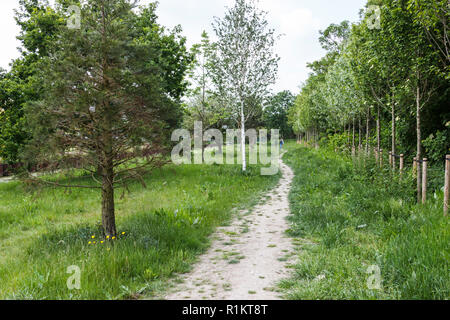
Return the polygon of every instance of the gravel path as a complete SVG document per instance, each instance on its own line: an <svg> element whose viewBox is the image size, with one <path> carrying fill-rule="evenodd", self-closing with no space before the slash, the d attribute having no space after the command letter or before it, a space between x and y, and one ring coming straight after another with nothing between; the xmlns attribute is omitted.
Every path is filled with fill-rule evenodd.
<svg viewBox="0 0 450 320"><path fill-rule="evenodd" d="M180 275L164 298L170 300L272 300L281 299L280 295L275 288L278 281L289 276L287 264L291 263L293 246L290 239L284 233L289 227L286 217L290 214L288 196L293 176L293 171L280 160L280 167L282 174L279 185L268 193L261 203L249 211L241 212L228 227L220 227L213 236L213 243L207 253L201 256L199 261L193 268L192 272L184 275Z"/></svg>

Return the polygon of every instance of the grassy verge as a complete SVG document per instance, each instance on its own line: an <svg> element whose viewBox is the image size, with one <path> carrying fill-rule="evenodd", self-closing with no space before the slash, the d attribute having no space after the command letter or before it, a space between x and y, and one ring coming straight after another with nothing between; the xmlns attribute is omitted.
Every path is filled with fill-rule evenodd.
<svg viewBox="0 0 450 320"><path fill-rule="evenodd" d="M317 150L307 149L291 143L287 145L289 151L283 158L296 171L290 198L292 213L291 220L292 224L291 235L297 238L299 262L293 267L295 271L292 278L281 283L289 299L450 299L450 228L448 218L443 217L442 206L442 191L429 196L430 200L426 205L415 205L414 180L408 173L401 181L387 169L383 170L376 168L374 163L366 159L366 166L354 162L349 158L324 149Z"/></svg>
<svg viewBox="0 0 450 320"><path fill-rule="evenodd" d="M48 188L36 194L25 193L22 183L16 182L0 184L0 298L23 299L117 299L138 298L143 295L148 296L166 286L167 280L172 274L188 271L195 259L208 245L208 237L217 226L226 223L230 218L234 209L248 207L257 201L259 195L275 185L280 176L261 176L259 166L250 166L246 174L242 174L240 165L193 165L175 166L171 165L155 171L145 179L148 188L143 189L140 184L131 185L131 193L120 199L117 195L116 206L118 230L121 235L118 239L100 239L100 196L98 191L86 189L65 190L60 188ZM66 284L71 275L66 269L73 264L81 269L81 290L69 290Z"/></svg>

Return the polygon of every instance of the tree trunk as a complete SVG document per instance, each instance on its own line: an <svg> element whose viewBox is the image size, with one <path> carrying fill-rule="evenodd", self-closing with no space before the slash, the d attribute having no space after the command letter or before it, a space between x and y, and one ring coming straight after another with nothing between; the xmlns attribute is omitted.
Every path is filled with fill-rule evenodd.
<svg viewBox="0 0 450 320"><path fill-rule="evenodd" d="M393 101L391 101L392 107L391 106L392 124L392 150L391 148L392 154L392 168L395 168L395 163L396 163L395 159L396 149L396 128L395 109L395 105Z"/></svg>
<svg viewBox="0 0 450 320"><path fill-rule="evenodd" d="M377 137L377 152L379 152L380 148L380 134L381 130L380 125L381 125L380 112L380 107L381 106L377 105Z"/></svg>
<svg viewBox="0 0 450 320"><path fill-rule="evenodd" d="M114 174L112 160L107 160L106 168L103 168L102 191L102 223L105 236L109 236L111 237L116 236L115 214L114 199L114 188L113 184Z"/></svg>
<svg viewBox="0 0 450 320"><path fill-rule="evenodd" d="M351 130L351 126L349 123L348 127L347 136L347 144L350 149L350 138L351 132L350 134Z"/></svg>
<svg viewBox="0 0 450 320"><path fill-rule="evenodd" d="M368 108L367 111L366 129L366 154L369 154L369 141L370 123L370 108Z"/></svg>
<svg viewBox="0 0 450 320"><path fill-rule="evenodd" d="M353 131L352 144L352 148L355 148L355 119L353 116Z"/></svg>
<svg viewBox="0 0 450 320"><path fill-rule="evenodd" d="M361 145L362 147L361 140L361 133L362 135L361 126L361 116L359 116L358 121L358 151L361 151Z"/></svg>
<svg viewBox="0 0 450 320"><path fill-rule="evenodd" d="M245 140L245 121L244 110L242 102L241 103L241 143L242 161L242 170L245 171L246 171L246 165Z"/></svg>
<svg viewBox="0 0 450 320"><path fill-rule="evenodd" d="M113 140L111 116L112 112L110 104L107 101L106 106L106 115L104 125L103 139L102 143L104 144L104 151L102 154L101 164L102 172L102 224L105 237L106 236L115 237L116 235L115 215L114 196L114 173L113 150L114 142ZM107 84L109 83L105 80Z"/></svg>
<svg viewBox="0 0 450 320"><path fill-rule="evenodd" d="M421 124L420 103L420 89L418 85L417 87L416 100L416 119L417 147L417 152L416 157L417 161L420 161L421 159ZM420 185L422 184L421 177L421 163L417 162L417 198L418 203L420 203L422 198L421 191L422 186Z"/></svg>
<svg viewBox="0 0 450 320"><path fill-rule="evenodd" d="M318 145L319 140L319 136L317 128L314 129L315 135L315 148L318 149L319 147L319 143Z"/></svg>
<svg viewBox="0 0 450 320"><path fill-rule="evenodd" d="M102 168L101 164L98 164L97 167L96 172L96 176L98 177L102 177Z"/></svg>

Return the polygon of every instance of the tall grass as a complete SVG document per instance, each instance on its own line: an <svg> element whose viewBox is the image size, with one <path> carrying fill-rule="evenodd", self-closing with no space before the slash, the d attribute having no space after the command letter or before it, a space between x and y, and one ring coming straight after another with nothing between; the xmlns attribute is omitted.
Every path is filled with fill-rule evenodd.
<svg viewBox="0 0 450 320"><path fill-rule="evenodd" d="M177 166L171 165L155 171L144 179L148 187L144 189L140 184L131 185L130 194L116 200L116 210L119 239L102 239L100 228L100 196L97 190L49 188L34 194L27 193L19 181L0 185L0 299L123 299L149 297L166 286L168 278L173 274L188 271L198 255L208 246L208 237L217 226L226 223L231 217L234 210L251 206L262 192L274 186L280 176L260 176L260 166L250 166L246 174L242 173L239 165L189 165ZM81 271L81 290L69 290L65 282L72 274L66 273L68 266L77 265ZM90 183L88 179L83 183Z"/></svg>
<svg viewBox="0 0 450 320"><path fill-rule="evenodd" d="M286 291L287 297L293 299L450 299L449 255L450 231L448 218L443 217L442 205L443 201L440 189L430 194L426 205L416 205L414 180L411 174L405 174L401 180L387 168L380 170L370 158L354 161L349 157L324 149L312 150L289 143L287 147L289 151L284 157L294 170L296 174L290 196L292 213L290 234L297 238L299 262L294 266L294 277L280 284ZM367 283L373 274L367 272L375 264L381 272L381 287L375 289Z"/></svg>

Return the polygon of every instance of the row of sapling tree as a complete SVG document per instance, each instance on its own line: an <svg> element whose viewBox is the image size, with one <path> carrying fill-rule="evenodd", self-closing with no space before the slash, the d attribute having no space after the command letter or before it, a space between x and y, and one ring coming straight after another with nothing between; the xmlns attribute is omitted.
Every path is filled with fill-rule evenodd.
<svg viewBox="0 0 450 320"><path fill-rule="evenodd" d="M154 168L162 166L167 161L165 156L170 145L170 130L178 127L182 113L180 101L186 86L184 78L192 57L185 48L185 39L180 36L180 27L168 33L156 22L155 3L135 11L135 3L127 0L87 0L77 3L81 8L81 21L79 29L68 29L65 23L58 25L53 42L50 47L48 55L39 60L36 73L35 90L40 93L39 99L26 104L25 111L30 138L23 151L23 159L30 164L48 164L48 170L63 169L61 173L68 176L67 183L61 183L50 178L38 178L27 175L27 181L71 188L96 188L102 192L102 222L104 234L111 237L116 235L114 196L116 188L127 188L128 182L137 180L144 183L144 175ZM94 183L75 182L87 180L75 178L80 170L72 170L74 166L90 174ZM62 17L66 14L69 1L63 1L52 11Z"/></svg>
<svg viewBox="0 0 450 320"><path fill-rule="evenodd" d="M424 155L423 144L427 149L427 157L441 161L450 148L450 112L448 107L450 74L448 60L448 23L450 16L450 9L446 1L436 0L415 0L403 1L385 0L383 1L369 1L367 5L378 5L380 9L379 25L373 23L373 11L362 11L360 22L350 26L347 22L337 25L333 25L323 32L320 39L322 46L328 51L327 56L309 65L313 72L297 98L296 106L290 110L290 123L298 135L318 128L324 136L331 132L345 134L348 142L352 139L351 147L355 148L357 134L359 147L364 139L367 153L372 140L373 128L375 132L375 146L377 153L381 148L390 149L393 154L405 153L411 162L414 155L421 160ZM420 199L421 178L418 174L418 199Z"/></svg>

